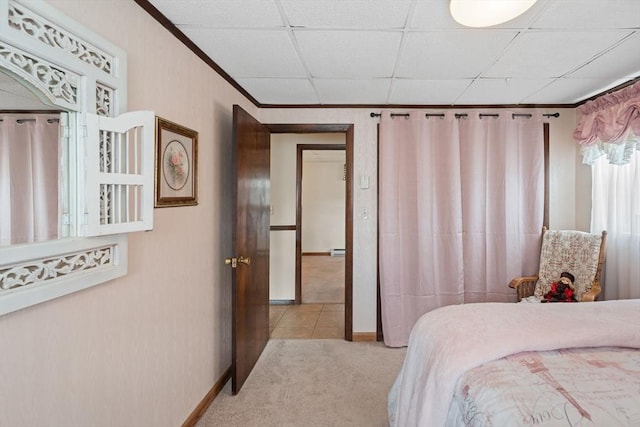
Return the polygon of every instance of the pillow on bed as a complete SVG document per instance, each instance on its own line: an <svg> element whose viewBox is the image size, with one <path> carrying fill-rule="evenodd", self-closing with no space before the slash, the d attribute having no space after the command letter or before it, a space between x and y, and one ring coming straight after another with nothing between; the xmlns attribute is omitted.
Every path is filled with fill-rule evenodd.
<svg viewBox="0 0 640 427"><path fill-rule="evenodd" d="M533 294L540 299L550 290L552 284L557 281L562 272L570 272L575 278L576 300L581 301L583 294L591 290L592 285L597 269L602 236L578 231L554 230L549 230L544 233L541 251L539 277Z"/></svg>

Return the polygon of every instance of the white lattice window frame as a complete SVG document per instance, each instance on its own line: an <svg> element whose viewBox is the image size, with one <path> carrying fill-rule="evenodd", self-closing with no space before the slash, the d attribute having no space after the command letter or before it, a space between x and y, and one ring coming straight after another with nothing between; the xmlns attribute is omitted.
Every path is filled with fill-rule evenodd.
<svg viewBox="0 0 640 427"><path fill-rule="evenodd" d="M87 120L95 124L94 115L116 117L126 111L126 53L60 12L43 0L0 0L0 69L21 80L45 102L68 112L61 117L67 164L64 193L71 195L68 200L68 211L63 216L65 223L62 227L64 238L45 242L0 247L0 315L8 313L102 283L124 275L127 271L127 232L152 229L153 207L153 158L145 153L145 165L137 180L145 185L144 205L145 219L137 224L100 224L99 211L94 207L100 195L90 194L85 182L95 182L96 176L98 133L87 130ZM153 151L153 112L139 112L144 118L143 134L147 150Z"/></svg>

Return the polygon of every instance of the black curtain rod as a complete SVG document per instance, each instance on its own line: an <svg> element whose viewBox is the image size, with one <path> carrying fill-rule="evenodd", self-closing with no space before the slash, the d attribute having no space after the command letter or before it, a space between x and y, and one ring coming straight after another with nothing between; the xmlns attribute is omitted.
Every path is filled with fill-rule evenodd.
<svg viewBox="0 0 640 427"><path fill-rule="evenodd" d="M512 113L512 118L519 117L524 117L531 118L533 115L530 113ZM478 117L499 117L499 113L480 113ZM443 113L426 113L425 117L443 117L446 115ZM554 113L545 113L541 115L548 118L551 117L557 118L561 115L558 112ZM403 117L408 118L410 113L391 113L391 117ZM456 113L454 117L459 118L468 117L468 113ZM369 117L380 117L382 113L377 113L371 112Z"/></svg>
<svg viewBox="0 0 640 427"><path fill-rule="evenodd" d="M27 122L34 122L37 120L35 119L16 119L16 122L20 124ZM47 123L54 123L59 122L59 119L50 118L52 119L47 119ZM0 119L0 122L4 121L4 119Z"/></svg>
<svg viewBox="0 0 640 427"><path fill-rule="evenodd" d="M393 117L403 117L407 118L411 115L408 113L391 113L390 116ZM381 115L381 113L377 113L371 112L370 115L370 117L380 117ZM444 114L441 115L444 116Z"/></svg>

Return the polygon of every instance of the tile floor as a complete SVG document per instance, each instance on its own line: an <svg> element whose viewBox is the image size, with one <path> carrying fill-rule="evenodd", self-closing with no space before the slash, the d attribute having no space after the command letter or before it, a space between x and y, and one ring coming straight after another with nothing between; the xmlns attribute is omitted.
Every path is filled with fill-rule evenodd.
<svg viewBox="0 0 640 427"><path fill-rule="evenodd" d="M289 339L344 339L344 304L311 304L289 305L270 305L270 338Z"/></svg>
<svg viewBox="0 0 640 427"><path fill-rule="evenodd" d="M271 338L290 339L344 339L344 257L318 256L302 256L302 305L270 305L270 334Z"/></svg>
<svg viewBox="0 0 640 427"><path fill-rule="evenodd" d="M345 278L345 257L339 256L302 256L302 272L301 276L302 284L302 292L301 299L303 304L311 303L315 304L320 303L320 304L335 303L339 304L345 302L345 290L344 286Z"/></svg>

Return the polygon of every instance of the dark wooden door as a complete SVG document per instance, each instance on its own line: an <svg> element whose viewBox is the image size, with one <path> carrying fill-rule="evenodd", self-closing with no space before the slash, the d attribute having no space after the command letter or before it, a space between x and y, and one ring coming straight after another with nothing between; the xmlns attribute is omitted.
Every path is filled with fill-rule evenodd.
<svg viewBox="0 0 640 427"><path fill-rule="evenodd" d="M270 218L269 214L270 198L270 134L267 128L238 106L234 104L233 113L233 139L237 186L234 219L233 258L227 261L233 266L232 281L233 322L232 327L232 392L237 395L262 352L269 338L269 238Z"/></svg>

